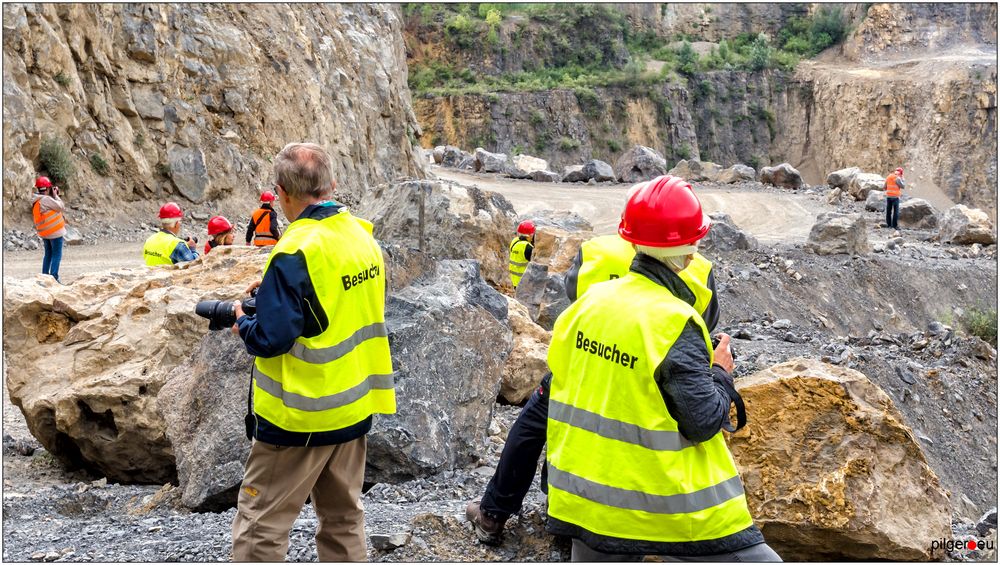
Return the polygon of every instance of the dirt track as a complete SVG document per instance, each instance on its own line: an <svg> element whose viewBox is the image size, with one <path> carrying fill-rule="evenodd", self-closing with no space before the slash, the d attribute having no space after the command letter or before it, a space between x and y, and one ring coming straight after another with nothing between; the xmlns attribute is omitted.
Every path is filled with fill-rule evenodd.
<svg viewBox="0 0 1000 565"><path fill-rule="evenodd" d="M613 233L617 227L620 213L629 184L590 185L555 183L538 183L463 172L433 166L432 170L439 178L498 192L509 199L519 214L545 209L570 210L589 220L597 233ZM734 189L698 188L698 194L706 210L710 213L721 211L728 213L736 224L765 243L800 243L805 241L816 215L831 208L819 197L787 192L765 192ZM97 246L65 246L60 271L62 282L69 283L85 273L142 266L142 242L110 242ZM42 253L41 249L33 251L13 251L3 253L3 275L21 279L30 278L40 272Z"/></svg>
<svg viewBox="0 0 1000 565"><path fill-rule="evenodd" d="M519 214L526 214L536 210L547 209L570 210L591 221L597 233L611 233L617 228L620 214L629 185L625 184L591 185L523 181L462 172L434 166L432 170L439 178L465 184L471 184L503 194L513 205ZM698 195L708 213L720 211L728 213L736 224L765 243L804 242L817 215L830 208L820 199L787 192L757 192L703 188L697 188Z"/></svg>

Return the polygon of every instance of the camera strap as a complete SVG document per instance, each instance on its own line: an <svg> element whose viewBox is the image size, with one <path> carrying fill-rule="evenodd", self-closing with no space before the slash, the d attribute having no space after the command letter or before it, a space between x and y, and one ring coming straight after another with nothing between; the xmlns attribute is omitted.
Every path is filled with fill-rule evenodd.
<svg viewBox="0 0 1000 565"><path fill-rule="evenodd" d="M247 439L252 441L256 425L256 417L253 411L252 401L253 395L253 363L251 366L247 402L247 412L245 416L245 428Z"/></svg>

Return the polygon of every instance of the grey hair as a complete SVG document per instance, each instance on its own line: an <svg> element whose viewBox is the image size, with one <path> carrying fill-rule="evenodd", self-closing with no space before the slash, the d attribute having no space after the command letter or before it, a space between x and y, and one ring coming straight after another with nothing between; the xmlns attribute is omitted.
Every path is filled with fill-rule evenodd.
<svg viewBox="0 0 1000 565"><path fill-rule="evenodd" d="M177 224L182 219L178 218L162 218L160 220L161 226L166 228L171 227Z"/></svg>
<svg viewBox="0 0 1000 565"><path fill-rule="evenodd" d="M276 182L291 198L302 200L324 198L330 193L333 181L330 155L321 146L311 143L289 143L278 153L274 160L274 167Z"/></svg>

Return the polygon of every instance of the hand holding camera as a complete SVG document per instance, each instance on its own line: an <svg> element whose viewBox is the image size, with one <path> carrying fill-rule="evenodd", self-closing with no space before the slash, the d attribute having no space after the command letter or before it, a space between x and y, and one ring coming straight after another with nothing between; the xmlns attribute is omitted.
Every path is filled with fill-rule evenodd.
<svg viewBox="0 0 1000 565"><path fill-rule="evenodd" d="M256 288L254 285L250 297L244 301L230 301L208 300L199 302L194 309L196 314L210 321L209 330L216 331L233 327L237 319L243 315L256 315Z"/></svg>
<svg viewBox="0 0 1000 565"><path fill-rule="evenodd" d="M729 335L721 332L712 338L712 342L714 350L714 363L720 366L729 373L733 373L736 355L732 350L730 344L731 339Z"/></svg>

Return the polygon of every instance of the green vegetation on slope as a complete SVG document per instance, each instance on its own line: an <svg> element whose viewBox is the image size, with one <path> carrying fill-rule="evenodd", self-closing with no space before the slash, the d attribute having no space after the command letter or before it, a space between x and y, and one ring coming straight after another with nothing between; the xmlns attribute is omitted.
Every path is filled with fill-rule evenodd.
<svg viewBox="0 0 1000 565"><path fill-rule="evenodd" d="M445 95L474 93L534 91L562 88L572 89L612 86L643 90L652 84L692 77L697 73L716 70L761 71L767 69L793 70L800 57L811 57L846 37L846 25L840 8L821 7L811 18L791 18L774 40L764 35L740 34L730 40L723 40L706 55L699 56L689 44L693 37L664 38L649 32L637 33L630 26L622 13L607 5L591 4L458 3L454 4L403 4L403 11L409 25L440 27L453 47L476 58L489 53L493 58L506 56L508 46L501 43L499 29L506 17L518 15L519 21L509 35L510 48L516 48L530 32L548 50L545 62L527 57L520 72L494 74L478 73L461 63L447 63L440 60L411 62L409 83L412 93L419 95Z"/></svg>

